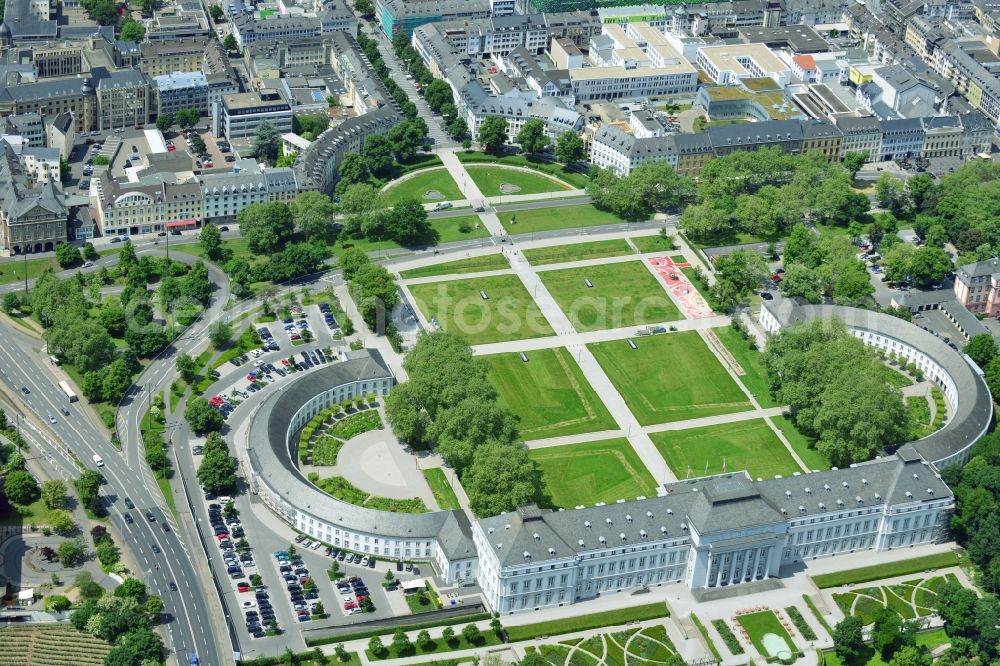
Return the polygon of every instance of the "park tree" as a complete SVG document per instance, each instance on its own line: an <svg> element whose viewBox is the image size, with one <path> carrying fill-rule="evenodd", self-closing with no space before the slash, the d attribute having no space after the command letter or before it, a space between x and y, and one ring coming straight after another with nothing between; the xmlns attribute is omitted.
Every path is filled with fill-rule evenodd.
<svg viewBox="0 0 1000 666"><path fill-rule="evenodd" d="M337 193L342 196L349 186L367 182L370 176L366 160L360 154L351 152L346 154L339 165L337 175L338 179L336 189Z"/></svg>
<svg viewBox="0 0 1000 666"><path fill-rule="evenodd" d="M215 349L222 349L231 341L233 333L231 325L226 321L218 320L210 324L208 332L210 342Z"/></svg>
<svg viewBox="0 0 1000 666"><path fill-rule="evenodd" d="M462 483L469 498L470 508L479 516L497 515L537 501L538 493L537 478L526 448L520 443L485 442L478 446L472 463L462 476Z"/></svg>
<svg viewBox="0 0 1000 666"><path fill-rule="evenodd" d="M367 171L377 176L382 176L387 173L392 166L393 162L393 147L388 137L380 134L372 134L367 137L361 152L361 156L364 162Z"/></svg>
<svg viewBox="0 0 1000 666"><path fill-rule="evenodd" d="M454 102L452 90L447 81L440 79L436 79L424 89L424 98L429 107L435 112L440 112L443 106Z"/></svg>
<svg viewBox="0 0 1000 666"><path fill-rule="evenodd" d="M848 172L852 179L857 173L867 161L870 155L869 151L848 151L842 160L842 164Z"/></svg>
<svg viewBox="0 0 1000 666"><path fill-rule="evenodd" d="M213 224L205 224L202 228L199 234L199 243L207 258L213 261L223 260L224 256L221 233L219 227Z"/></svg>
<svg viewBox="0 0 1000 666"><path fill-rule="evenodd" d="M924 246L916 249L910 261L910 274L920 285L925 286L942 281L952 269L951 258L943 248Z"/></svg>
<svg viewBox="0 0 1000 666"><path fill-rule="evenodd" d="M177 355L175 364L178 372L187 384L192 384L197 377L198 366L194 359L188 354L183 352Z"/></svg>
<svg viewBox="0 0 1000 666"><path fill-rule="evenodd" d="M161 657L163 650L162 640L158 634L145 627L140 626L131 629L121 634L116 643L105 659L104 666L144 666L161 663Z"/></svg>
<svg viewBox="0 0 1000 666"><path fill-rule="evenodd" d="M185 411L185 417L191 429L197 433L217 432L222 426L224 422L221 412L211 407L206 399L201 397L197 397L190 400Z"/></svg>
<svg viewBox="0 0 1000 666"><path fill-rule="evenodd" d="M982 333L972 337L962 350L981 368L985 368L997 355L998 348L991 334L987 333Z"/></svg>
<svg viewBox="0 0 1000 666"><path fill-rule="evenodd" d="M197 470L197 477L202 487L211 492L219 494L236 490L236 463L222 437L216 432L212 432L206 441L203 458Z"/></svg>
<svg viewBox="0 0 1000 666"><path fill-rule="evenodd" d="M752 292L760 288L769 272L764 258L758 252L741 250L724 257L719 257L716 261L716 283L713 287L713 294L724 310L729 310L745 300Z"/></svg>
<svg viewBox="0 0 1000 666"><path fill-rule="evenodd" d="M221 5L212 5L209 12L211 17L213 21L217 23L221 22L224 16L224 12Z"/></svg>
<svg viewBox="0 0 1000 666"><path fill-rule="evenodd" d="M147 589L145 583L136 578L126 578L123 582L116 587L114 591L114 596L122 598L131 598L139 601L145 597Z"/></svg>
<svg viewBox="0 0 1000 666"><path fill-rule="evenodd" d="M350 282L362 267L369 265L371 261L367 254L362 249L355 247L346 249L340 256L338 264L341 268L344 280Z"/></svg>
<svg viewBox="0 0 1000 666"><path fill-rule="evenodd" d="M55 252L57 261L62 268L69 268L81 262L81 257L79 249L65 241L60 241L55 248Z"/></svg>
<svg viewBox="0 0 1000 666"><path fill-rule="evenodd" d="M576 132L568 130L559 135L556 142L555 153L557 159L567 165L570 165L583 159L585 155L585 146L582 140Z"/></svg>
<svg viewBox="0 0 1000 666"><path fill-rule="evenodd" d="M460 117L456 117L448 123L447 129L448 135L455 139L463 139L468 137L469 133L468 125L465 119Z"/></svg>
<svg viewBox="0 0 1000 666"><path fill-rule="evenodd" d="M905 646L898 650L893 656L890 662L890 666L930 666L932 661L930 655L922 648L915 646Z"/></svg>
<svg viewBox="0 0 1000 666"><path fill-rule="evenodd" d="M76 538L67 540L60 544L57 550L57 555L60 563L65 567L73 567L82 562L86 555L86 549L81 539Z"/></svg>
<svg viewBox="0 0 1000 666"><path fill-rule="evenodd" d="M275 126L271 123L265 120L260 123L256 130L254 138L254 154L259 158L264 159L269 163L273 163L278 158L280 143L280 134Z"/></svg>
<svg viewBox="0 0 1000 666"><path fill-rule="evenodd" d="M149 595L144 604L145 611L155 622L164 611L165 606L162 598L156 595Z"/></svg>
<svg viewBox="0 0 1000 666"><path fill-rule="evenodd" d="M391 128L387 136L394 156L397 161L404 162L413 158L421 146L426 134L423 124L412 121L405 121Z"/></svg>
<svg viewBox="0 0 1000 666"><path fill-rule="evenodd" d="M420 202L412 198L404 198L396 203L388 214L386 220L386 229L388 237L404 247L409 247L434 244L438 238L438 232L429 222L427 213Z"/></svg>
<svg viewBox="0 0 1000 666"><path fill-rule="evenodd" d="M454 629L450 626L446 626L442 631L442 638L447 644L452 645L455 638L455 633Z"/></svg>
<svg viewBox="0 0 1000 666"><path fill-rule="evenodd" d="M461 634L469 645L477 645L482 639L481 632L475 624L471 623L464 626Z"/></svg>
<svg viewBox="0 0 1000 666"><path fill-rule="evenodd" d="M375 17L375 9L372 0L355 0L354 4L355 8L361 16L369 20Z"/></svg>
<svg viewBox="0 0 1000 666"><path fill-rule="evenodd" d="M49 517L49 525L55 533L62 535L68 535L75 531L76 525L71 514L64 510L58 509L50 512Z"/></svg>
<svg viewBox="0 0 1000 666"><path fill-rule="evenodd" d="M392 646L393 651L396 656L405 656L412 651L412 645L407 635L404 630L400 628L393 633Z"/></svg>
<svg viewBox="0 0 1000 666"><path fill-rule="evenodd" d="M63 509L67 500L67 490L65 482L60 479L52 479L43 482L40 487L41 497L47 508L52 509Z"/></svg>
<svg viewBox="0 0 1000 666"><path fill-rule="evenodd" d="M3 486L4 493L9 501L15 504L24 505L30 504L39 498L39 490L38 485L33 476L29 472L19 469L8 473Z"/></svg>
<svg viewBox="0 0 1000 666"><path fill-rule="evenodd" d="M315 240L327 244L331 244L336 241L338 228L335 219L336 207L327 195L322 192L301 192L296 198L291 207L295 224L309 240Z"/></svg>
<svg viewBox="0 0 1000 666"><path fill-rule="evenodd" d="M533 118L524 123L515 138L515 142L521 146L522 151L531 154L541 153L551 144L545 130L545 124L543 120L539 118Z"/></svg>
<svg viewBox="0 0 1000 666"><path fill-rule="evenodd" d="M194 263L188 272L180 282L180 293L189 300L206 305L211 297L212 288L207 267L203 262L199 260Z"/></svg>
<svg viewBox="0 0 1000 666"><path fill-rule="evenodd" d="M852 663L857 657L864 646L864 624L861 618L850 614L835 626L832 635L835 650L842 663Z"/></svg>
<svg viewBox="0 0 1000 666"><path fill-rule="evenodd" d="M146 31L144 25L131 18L131 16L127 15L121 24L120 33L121 40L138 43L143 40Z"/></svg>
<svg viewBox="0 0 1000 666"><path fill-rule="evenodd" d="M507 123L504 118L497 116L489 116L483 120L480 126L477 138L483 149L489 152L495 152L501 150L508 141L507 127Z"/></svg>
<svg viewBox="0 0 1000 666"><path fill-rule="evenodd" d="M224 49L229 53L233 53L238 52L239 48L238 43L234 35L230 33L226 35L226 36L222 43Z"/></svg>
<svg viewBox="0 0 1000 666"><path fill-rule="evenodd" d="M903 620L896 611L886 608L881 608L875 611L871 635L872 646L879 652L885 661L889 661L897 651L906 646L915 644L915 627L910 623Z"/></svg>
<svg viewBox="0 0 1000 666"><path fill-rule="evenodd" d="M351 285L356 291L358 308L364 321L373 332L381 332L384 325L388 319L388 315L398 302L399 296L393 276L382 266L374 264L367 264L358 269L354 274Z"/></svg>
<svg viewBox="0 0 1000 666"><path fill-rule="evenodd" d="M282 201L255 203L251 204L238 213L237 219L240 224L241 236L247 241L249 249L256 254L269 254L279 251L290 239L294 231L294 216L289 206Z"/></svg>
<svg viewBox="0 0 1000 666"><path fill-rule="evenodd" d="M385 400L386 417L392 427L393 432L399 439L415 449L425 448L427 441L427 431L431 423L428 414L422 409L420 400L414 395L413 383L405 382L396 387Z"/></svg>
<svg viewBox="0 0 1000 666"><path fill-rule="evenodd" d="M380 637L374 636L368 641L368 649L374 656L381 657L386 653L386 649Z"/></svg>
<svg viewBox="0 0 1000 666"><path fill-rule="evenodd" d="M779 287L781 293L788 297L801 297L810 303L817 304L821 302L822 296L822 280L815 270L798 263L786 264L786 269Z"/></svg>

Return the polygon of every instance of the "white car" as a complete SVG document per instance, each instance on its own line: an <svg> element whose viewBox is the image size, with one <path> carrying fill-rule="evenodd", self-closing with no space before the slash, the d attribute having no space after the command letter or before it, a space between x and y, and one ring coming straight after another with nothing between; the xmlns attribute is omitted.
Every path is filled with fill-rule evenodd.
<svg viewBox="0 0 1000 666"><path fill-rule="evenodd" d="M353 615L362 613L362 609L358 607L356 607L347 611L348 616L349 615Z"/></svg>
<svg viewBox="0 0 1000 666"><path fill-rule="evenodd" d="M256 603L253 601L248 601L250 600L246 601L244 601L241 605L243 609L250 609L256 607Z"/></svg>
<svg viewBox="0 0 1000 666"><path fill-rule="evenodd" d="M349 595L343 597L343 601L346 603L352 602L353 600L353 596Z"/></svg>

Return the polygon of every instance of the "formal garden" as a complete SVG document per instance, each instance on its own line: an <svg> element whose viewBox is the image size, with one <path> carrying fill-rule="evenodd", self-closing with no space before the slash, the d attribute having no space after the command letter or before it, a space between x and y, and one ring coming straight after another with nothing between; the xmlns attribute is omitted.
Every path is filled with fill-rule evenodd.
<svg viewBox="0 0 1000 666"><path fill-rule="evenodd" d="M937 607L937 592L947 581L958 582L957 576L951 573L941 576L919 577L896 584L866 587L833 594L833 599L844 614L860 617L866 625L873 624L876 611L886 608L898 614L900 618L906 620L924 617L933 614Z"/></svg>
<svg viewBox="0 0 1000 666"><path fill-rule="evenodd" d="M678 655L677 650L662 624L639 629L633 629L612 633L604 633L588 638L577 638L550 644L544 644L537 648L537 653L553 666L651 666L683 663ZM528 647L527 651L535 651L534 647Z"/></svg>

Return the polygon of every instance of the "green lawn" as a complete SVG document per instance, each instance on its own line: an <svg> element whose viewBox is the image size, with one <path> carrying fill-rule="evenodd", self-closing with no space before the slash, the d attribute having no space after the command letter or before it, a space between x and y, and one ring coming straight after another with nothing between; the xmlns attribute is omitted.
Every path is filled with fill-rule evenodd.
<svg viewBox="0 0 1000 666"><path fill-rule="evenodd" d="M619 256L633 254L633 250L624 239L612 239L585 243L578 243L525 250L523 254L533 265L538 266L549 264Z"/></svg>
<svg viewBox="0 0 1000 666"><path fill-rule="evenodd" d="M529 209L512 212L499 212L498 216L506 231L513 235L562 229L626 223L627 222L611 213L601 211L590 205L575 205L562 207Z"/></svg>
<svg viewBox="0 0 1000 666"><path fill-rule="evenodd" d="M237 237L222 240L222 247L231 251L233 257L242 257L253 265L256 255L249 250L248 243L243 237ZM175 251L205 259L207 259L205 252L201 245L197 240L197 236L190 236L187 238L195 238L194 242L185 242L181 244L171 244L171 251Z"/></svg>
<svg viewBox="0 0 1000 666"><path fill-rule="evenodd" d="M871 646L865 644L857 658L845 664L837 655L835 651L831 650L822 652L826 666L888 666L887 662L882 659L878 651L874 650ZM915 636L917 645L930 650L941 645L952 642L942 627L919 633Z"/></svg>
<svg viewBox="0 0 1000 666"><path fill-rule="evenodd" d="M382 197L386 204L392 205L405 198L412 198L424 203L435 203L439 201L460 200L465 198L459 187L446 168L441 167L425 171L393 185L383 192ZM437 190L443 196L433 199L427 198L423 195L430 190Z"/></svg>
<svg viewBox="0 0 1000 666"><path fill-rule="evenodd" d="M553 331L538 307L516 275L495 276L416 285L408 287L416 302L428 321L433 317L443 329L460 334L472 345L553 335ZM487 294L488 300L481 299L481 290Z"/></svg>
<svg viewBox="0 0 1000 666"><path fill-rule="evenodd" d="M400 272L402 278L409 279L445 275L471 273L497 270L510 269L509 263L503 254L490 254L482 256L473 257L415 268Z"/></svg>
<svg viewBox="0 0 1000 666"><path fill-rule="evenodd" d="M746 373L738 378L755 397L763 408L777 406L777 402L771 397L766 369L763 364L761 352L756 349L750 349L748 340L744 340L742 334L730 326L713 329L723 344Z"/></svg>
<svg viewBox="0 0 1000 666"><path fill-rule="evenodd" d="M509 642L514 643L544 636L553 636L561 634L579 632L602 627L608 627L669 616L668 609L662 601L592 614L571 616L565 618L518 626L506 627Z"/></svg>
<svg viewBox="0 0 1000 666"><path fill-rule="evenodd" d="M763 657L776 656L769 653L762 641L763 637L767 634L773 634L784 640L786 647L793 655L798 649L787 631L773 611L768 610L749 614L737 616L736 620L743 626L754 646Z"/></svg>
<svg viewBox="0 0 1000 666"><path fill-rule="evenodd" d="M959 565L960 559L958 553L949 550L949 552L855 569L813 576L813 582L821 589L861 583L951 566Z"/></svg>
<svg viewBox="0 0 1000 666"><path fill-rule="evenodd" d="M691 429L657 432L650 435L653 442L670 467L678 477L699 476L746 469L752 478L772 478L777 474L788 475L801 470L780 441L763 419L750 420Z"/></svg>
<svg viewBox="0 0 1000 666"><path fill-rule="evenodd" d="M502 155L502 156L469 150L456 153L459 160L465 164L484 163L499 163L514 166L524 166L548 174L565 181L580 189L585 188L590 181L586 171L565 170L563 165L543 159L518 155Z"/></svg>
<svg viewBox="0 0 1000 666"><path fill-rule="evenodd" d="M882 367L884 376L887 383L896 388L902 388L913 385L913 380L908 376L904 374L894 367L883 363Z"/></svg>
<svg viewBox="0 0 1000 666"><path fill-rule="evenodd" d="M423 469L423 474L441 510L457 509L461 508L458 498L447 479L443 471L439 468Z"/></svg>
<svg viewBox="0 0 1000 666"><path fill-rule="evenodd" d="M629 237L633 244L639 249L640 253L671 252L676 249L676 240L671 236L664 237L660 235L649 235L647 236L641 236Z"/></svg>
<svg viewBox="0 0 1000 666"><path fill-rule="evenodd" d="M541 473L543 488L543 503L546 507L571 509L581 505L591 506L598 502L613 503L620 499L632 500L639 496L656 496L656 482L626 439L619 438L609 440L529 450L529 454Z"/></svg>
<svg viewBox="0 0 1000 666"><path fill-rule="evenodd" d="M528 363L523 362L517 353L486 355L490 379L498 391L500 403L520 417L519 431L523 439L529 440L614 429L617 425L567 349L561 347L527 352Z"/></svg>
<svg viewBox="0 0 1000 666"><path fill-rule="evenodd" d="M466 170L483 195L489 197L498 196L504 194L533 194L564 191L573 188L541 173L531 173L514 169L498 168L486 166L468 166ZM518 191L502 191L501 186L506 184L518 187Z"/></svg>
<svg viewBox="0 0 1000 666"><path fill-rule="evenodd" d="M0 514L0 526L41 526L50 524L52 510L47 507L41 498L32 503L27 505L17 505L10 510ZM68 495L73 496L74 491L73 487L68 485Z"/></svg>
<svg viewBox="0 0 1000 666"><path fill-rule="evenodd" d="M638 349L632 350L625 341L613 341L593 344L589 347L640 423L644 425L676 421L747 410L751 407L742 391L723 368L696 331L688 331L634 339Z"/></svg>
<svg viewBox="0 0 1000 666"><path fill-rule="evenodd" d="M680 320L682 316L662 285L640 261L625 262L539 272L539 277L577 330L582 332ZM588 287L584 280L590 280L592 287Z"/></svg>
<svg viewBox="0 0 1000 666"><path fill-rule="evenodd" d="M784 435L796 453L810 470L830 470L831 464L827 457L814 448L810 439L801 433L789 418L782 416L772 417L773 422Z"/></svg>

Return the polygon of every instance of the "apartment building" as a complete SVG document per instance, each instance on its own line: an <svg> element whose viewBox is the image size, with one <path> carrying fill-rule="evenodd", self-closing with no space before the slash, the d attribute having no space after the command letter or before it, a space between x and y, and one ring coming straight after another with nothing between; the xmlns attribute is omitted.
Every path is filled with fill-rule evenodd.
<svg viewBox="0 0 1000 666"><path fill-rule="evenodd" d="M65 197L57 178L36 182L7 142L0 142L0 250L10 255L27 254L53 250L56 244L67 239L68 212Z"/></svg>
<svg viewBox="0 0 1000 666"><path fill-rule="evenodd" d="M170 74L153 77L153 84L157 114L162 115L169 114L174 115L182 109L196 109L202 115L206 115L208 111L208 83L205 75L199 72L174 72Z"/></svg>
<svg viewBox="0 0 1000 666"><path fill-rule="evenodd" d="M954 292L957 299L968 311L975 313L980 313L989 317L1000 315L1000 261L995 258L961 266L955 272Z"/></svg>
<svg viewBox="0 0 1000 666"><path fill-rule="evenodd" d="M168 75L174 72L203 72L203 65L209 46L210 38L192 38L176 40L152 42L145 42L140 44L141 56L139 68L147 76L151 78Z"/></svg>

